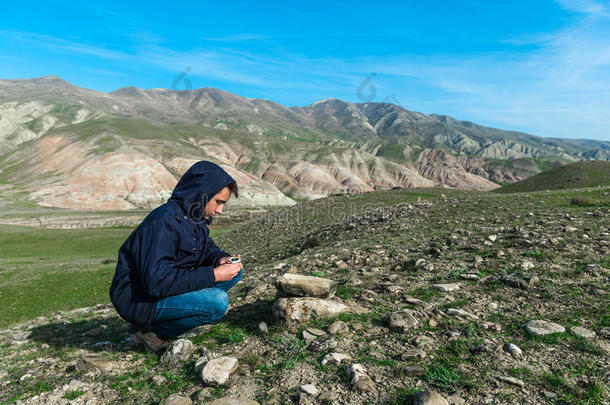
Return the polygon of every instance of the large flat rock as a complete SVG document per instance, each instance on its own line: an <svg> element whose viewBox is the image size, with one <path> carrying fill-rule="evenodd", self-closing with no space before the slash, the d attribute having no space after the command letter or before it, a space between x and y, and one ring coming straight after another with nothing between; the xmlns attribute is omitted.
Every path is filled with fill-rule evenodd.
<svg viewBox="0 0 610 405"><path fill-rule="evenodd" d="M319 298L305 297L290 297L286 298L280 298L275 301L272 307L272 312L277 320L304 322L308 322L313 314L321 318L326 318L336 316L345 313L363 313L368 311L366 309L356 305L348 305L335 301L327 300Z"/></svg>
<svg viewBox="0 0 610 405"><path fill-rule="evenodd" d="M280 296L314 297L329 297L333 295L337 287L337 283L332 280L324 278L288 273L276 278L275 284Z"/></svg>

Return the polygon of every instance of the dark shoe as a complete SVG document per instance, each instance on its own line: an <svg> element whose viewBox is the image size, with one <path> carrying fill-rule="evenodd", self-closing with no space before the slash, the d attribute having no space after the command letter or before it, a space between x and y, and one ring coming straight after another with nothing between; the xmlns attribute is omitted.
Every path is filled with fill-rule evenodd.
<svg viewBox="0 0 610 405"><path fill-rule="evenodd" d="M152 353L158 354L167 348L172 340L152 330L143 328L139 328L132 325L129 330L130 333L136 342L142 344Z"/></svg>

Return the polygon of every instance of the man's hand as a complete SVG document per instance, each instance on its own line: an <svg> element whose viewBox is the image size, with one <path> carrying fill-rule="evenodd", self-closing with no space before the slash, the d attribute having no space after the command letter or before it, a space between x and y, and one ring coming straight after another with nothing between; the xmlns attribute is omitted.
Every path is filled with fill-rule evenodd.
<svg viewBox="0 0 610 405"><path fill-rule="evenodd" d="M230 263L230 259L231 257L226 256L219 259L218 264L221 265ZM236 257L240 258L241 257L239 253Z"/></svg>
<svg viewBox="0 0 610 405"><path fill-rule="evenodd" d="M232 264L222 264L215 268L214 267L214 272L215 282L224 281L229 281L235 277L239 273L242 268L242 263L236 263Z"/></svg>

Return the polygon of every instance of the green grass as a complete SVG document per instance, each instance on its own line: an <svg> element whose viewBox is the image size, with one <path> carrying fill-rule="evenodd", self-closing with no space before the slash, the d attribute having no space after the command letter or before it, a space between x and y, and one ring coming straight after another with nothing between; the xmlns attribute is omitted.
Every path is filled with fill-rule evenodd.
<svg viewBox="0 0 610 405"><path fill-rule="evenodd" d="M109 302L109 288L114 274L118 249L133 229L121 227L72 230L50 229L0 225L0 305L6 310L0 311L0 328L43 315L48 315L58 310L67 310ZM224 230L214 230L210 233L215 236ZM101 262L107 259L113 260L108 265Z"/></svg>
<svg viewBox="0 0 610 405"><path fill-rule="evenodd" d="M564 189L571 189L592 187L605 186L610 185L610 162L600 161L583 161L557 167L543 172L515 183L509 184L493 191L503 193L528 192L534 191Z"/></svg>

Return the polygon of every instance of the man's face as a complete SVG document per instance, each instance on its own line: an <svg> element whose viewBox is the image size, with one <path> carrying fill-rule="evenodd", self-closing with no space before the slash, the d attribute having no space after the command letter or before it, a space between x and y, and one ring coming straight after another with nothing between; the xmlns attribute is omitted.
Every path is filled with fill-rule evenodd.
<svg viewBox="0 0 610 405"><path fill-rule="evenodd" d="M204 208L204 213L206 220L218 214L222 213L224 205L229 199L231 195L228 185L219 192L208 202Z"/></svg>

